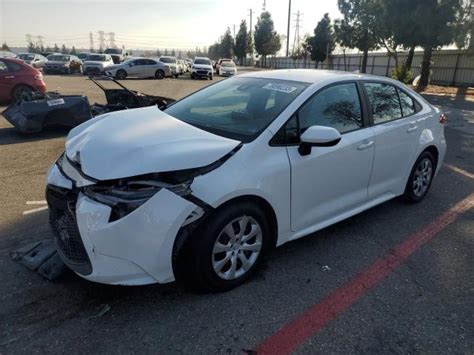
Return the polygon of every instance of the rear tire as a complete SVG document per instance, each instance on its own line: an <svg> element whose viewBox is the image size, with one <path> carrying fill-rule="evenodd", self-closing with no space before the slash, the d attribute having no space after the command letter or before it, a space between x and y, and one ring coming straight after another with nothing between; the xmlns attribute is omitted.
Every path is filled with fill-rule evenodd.
<svg viewBox="0 0 474 355"><path fill-rule="evenodd" d="M418 158L413 167L406 185L405 191L403 196L407 202L414 203L421 202L428 192L432 182L436 168L435 164L435 160L432 154L428 151L424 151Z"/></svg>
<svg viewBox="0 0 474 355"><path fill-rule="evenodd" d="M116 78L119 79L125 79L127 76L127 72L125 70L121 69L119 69L116 73Z"/></svg>
<svg viewBox="0 0 474 355"><path fill-rule="evenodd" d="M32 88L26 85L18 85L12 90L11 97L12 102L15 102L22 98L23 95L26 94L31 94L35 91Z"/></svg>
<svg viewBox="0 0 474 355"><path fill-rule="evenodd" d="M156 71L155 74L155 79L163 79L165 76L165 74L163 70L160 69Z"/></svg>
<svg viewBox="0 0 474 355"><path fill-rule="evenodd" d="M177 258L175 271L177 278L184 281L188 285L200 291L213 292L220 292L229 290L242 284L255 272L272 238L272 230L265 214L257 205L247 202L238 202L218 210L199 227L194 232L186 242Z"/></svg>
<svg viewBox="0 0 474 355"><path fill-rule="evenodd" d="M174 77L177 79L179 76L179 74L175 74Z"/></svg>

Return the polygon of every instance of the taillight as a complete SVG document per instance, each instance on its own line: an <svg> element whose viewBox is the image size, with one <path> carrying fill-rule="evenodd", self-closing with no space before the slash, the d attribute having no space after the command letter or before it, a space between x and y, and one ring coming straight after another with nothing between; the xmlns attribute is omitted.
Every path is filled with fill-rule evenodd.
<svg viewBox="0 0 474 355"><path fill-rule="evenodd" d="M439 117L439 123L441 124L445 124L446 122L446 117L444 113L441 113Z"/></svg>

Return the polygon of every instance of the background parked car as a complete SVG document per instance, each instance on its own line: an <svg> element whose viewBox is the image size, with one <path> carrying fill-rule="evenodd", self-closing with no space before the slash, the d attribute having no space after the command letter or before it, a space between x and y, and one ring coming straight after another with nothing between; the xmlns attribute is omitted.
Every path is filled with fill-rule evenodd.
<svg viewBox="0 0 474 355"><path fill-rule="evenodd" d="M157 60L146 58L132 58L125 61L118 65L114 65L107 67L106 71L106 75L114 77L118 79L124 79L128 77L146 78L153 77L157 79L162 79L162 78L171 76L172 74L169 67L163 63Z"/></svg>
<svg viewBox="0 0 474 355"><path fill-rule="evenodd" d="M44 74L57 73L61 74L82 73L83 71L83 64L81 60L77 56L73 55L65 54L52 54L46 58L49 60L44 64L43 68Z"/></svg>
<svg viewBox="0 0 474 355"><path fill-rule="evenodd" d="M179 75L178 64L177 58L173 56L163 56L159 58L159 61L163 63L167 66L169 67L171 72L174 77L178 78Z"/></svg>
<svg viewBox="0 0 474 355"><path fill-rule="evenodd" d="M83 66L84 68L83 73L87 75L100 74L104 73L106 69L114 64L113 60L111 56L107 54L90 54L84 62Z"/></svg>
<svg viewBox="0 0 474 355"><path fill-rule="evenodd" d="M209 78L211 81L213 78L213 72L214 72L211 61L209 58L205 57L196 57L191 68L191 77L192 79L201 78Z"/></svg>
<svg viewBox="0 0 474 355"><path fill-rule="evenodd" d="M9 51L0 51L0 58L15 58L16 56L16 54Z"/></svg>
<svg viewBox="0 0 474 355"><path fill-rule="evenodd" d="M20 60L12 58L0 58L0 101L15 101L21 97L26 92L31 92L35 91L46 92L46 86L43 80L43 77L41 73L38 69L34 68Z"/></svg>
<svg viewBox="0 0 474 355"><path fill-rule="evenodd" d="M218 74L221 76L229 76L236 75L237 73L237 68L234 62L232 61L228 61L230 62L225 61L220 65Z"/></svg>
<svg viewBox="0 0 474 355"><path fill-rule="evenodd" d="M219 59L215 66L216 72L217 73L219 73L219 70L223 62L229 62L233 60L225 58L224 58L220 58L222 59Z"/></svg>
<svg viewBox="0 0 474 355"><path fill-rule="evenodd" d="M77 54L77 57L83 61L83 62L93 53L87 52L81 52Z"/></svg>
<svg viewBox="0 0 474 355"><path fill-rule="evenodd" d="M31 53L21 53L17 55L17 58L23 60L25 63L30 65L38 69L43 68L44 64L47 62L47 58L39 54Z"/></svg>
<svg viewBox="0 0 474 355"><path fill-rule="evenodd" d="M115 64L119 64L129 58L129 54L124 49L118 48L107 48L106 50L105 48L104 54L110 54Z"/></svg>

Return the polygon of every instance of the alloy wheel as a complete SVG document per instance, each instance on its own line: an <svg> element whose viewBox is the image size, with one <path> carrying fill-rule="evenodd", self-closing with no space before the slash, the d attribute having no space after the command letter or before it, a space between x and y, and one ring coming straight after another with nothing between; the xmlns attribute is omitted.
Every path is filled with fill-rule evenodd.
<svg viewBox="0 0 474 355"><path fill-rule="evenodd" d="M233 220L226 225L219 234L215 242L212 253L212 265L215 273L221 278L225 280L234 280L246 274L255 264L262 249L263 244L262 229L259 223L253 218L249 216L242 216Z"/></svg>
<svg viewBox="0 0 474 355"><path fill-rule="evenodd" d="M413 194L418 197L420 197L424 195L428 189L432 178L432 174L433 168L431 160L429 158L425 158L420 161L417 167L413 176Z"/></svg>

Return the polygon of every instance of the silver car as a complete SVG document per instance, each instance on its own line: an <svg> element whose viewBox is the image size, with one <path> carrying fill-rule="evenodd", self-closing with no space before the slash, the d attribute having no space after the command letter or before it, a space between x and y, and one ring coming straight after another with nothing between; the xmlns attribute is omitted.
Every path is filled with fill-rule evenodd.
<svg viewBox="0 0 474 355"><path fill-rule="evenodd" d="M48 61L47 58L39 54L31 53L21 53L17 55L17 58L23 60L25 63L30 65L38 69L43 68L44 64Z"/></svg>
<svg viewBox="0 0 474 355"><path fill-rule="evenodd" d="M162 79L171 76L171 72L169 67L158 61L153 59L145 58L131 58L117 65L110 66L106 68L105 74L119 79L124 79L128 77L144 78L148 78L153 77L157 79Z"/></svg>

